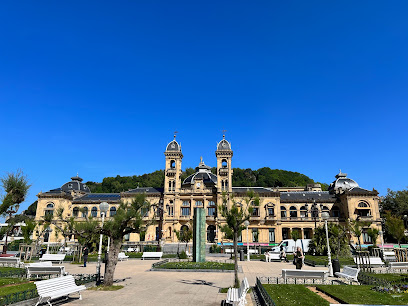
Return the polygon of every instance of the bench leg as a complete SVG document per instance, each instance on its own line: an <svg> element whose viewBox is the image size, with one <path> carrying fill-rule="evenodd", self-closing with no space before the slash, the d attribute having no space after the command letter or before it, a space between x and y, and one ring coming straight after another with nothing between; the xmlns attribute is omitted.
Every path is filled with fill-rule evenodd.
<svg viewBox="0 0 408 306"><path fill-rule="evenodd" d="M52 306L51 302L49 301L52 299L48 299L47 302L50 306Z"/></svg>
<svg viewBox="0 0 408 306"><path fill-rule="evenodd" d="M42 297L40 297L36 305L34 306L38 306L42 301Z"/></svg>

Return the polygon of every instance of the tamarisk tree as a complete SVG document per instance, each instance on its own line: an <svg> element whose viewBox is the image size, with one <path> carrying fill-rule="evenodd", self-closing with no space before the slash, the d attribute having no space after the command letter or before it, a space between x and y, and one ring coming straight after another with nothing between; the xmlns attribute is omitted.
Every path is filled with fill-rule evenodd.
<svg viewBox="0 0 408 306"><path fill-rule="evenodd" d="M225 233L226 238L233 238L234 254L235 255L234 262L234 286L239 288L238 267L238 257L237 244L238 238L241 234L243 229L245 229L244 222L250 219L250 217L252 214L254 206L259 206L259 198L252 190L248 191L246 196L243 200L243 202L239 202L230 194L223 193L223 202L218 208L222 217L225 219L226 224L221 227L221 231Z"/></svg>

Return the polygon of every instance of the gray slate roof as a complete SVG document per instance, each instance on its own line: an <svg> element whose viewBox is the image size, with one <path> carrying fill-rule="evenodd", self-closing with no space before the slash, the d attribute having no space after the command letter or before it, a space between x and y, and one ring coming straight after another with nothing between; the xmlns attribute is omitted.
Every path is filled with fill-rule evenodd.
<svg viewBox="0 0 408 306"><path fill-rule="evenodd" d="M280 201L283 202L313 202L313 200L316 200L316 202L335 202L336 200L336 196L331 194L327 191L301 191L299 192L281 192L280 195Z"/></svg>
<svg viewBox="0 0 408 306"><path fill-rule="evenodd" d="M143 187L137 187L139 188L132 189L123 193L135 193L158 194L163 193L163 188L144 187Z"/></svg>
<svg viewBox="0 0 408 306"><path fill-rule="evenodd" d="M248 191L253 191L257 193L266 193L275 192L274 190L269 188L263 187L232 187L232 191L235 193L245 193Z"/></svg>
<svg viewBox="0 0 408 306"><path fill-rule="evenodd" d="M73 202L96 201L100 202L105 201L120 201L120 197L121 198L119 193L90 193L92 194L87 194L81 197L75 199Z"/></svg>

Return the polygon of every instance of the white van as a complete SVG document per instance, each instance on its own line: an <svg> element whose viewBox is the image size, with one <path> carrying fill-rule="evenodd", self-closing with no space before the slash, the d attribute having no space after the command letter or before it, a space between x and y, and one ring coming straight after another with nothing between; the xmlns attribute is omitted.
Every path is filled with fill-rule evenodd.
<svg viewBox="0 0 408 306"><path fill-rule="evenodd" d="M287 239L282 241L278 244L279 245L272 248L272 252L280 252L281 245L282 246L283 246L286 253L293 253L296 249L296 247L301 247L304 253L308 252L309 248L309 244L311 240L312 239L300 239L296 240L296 245L294 240L292 239Z"/></svg>

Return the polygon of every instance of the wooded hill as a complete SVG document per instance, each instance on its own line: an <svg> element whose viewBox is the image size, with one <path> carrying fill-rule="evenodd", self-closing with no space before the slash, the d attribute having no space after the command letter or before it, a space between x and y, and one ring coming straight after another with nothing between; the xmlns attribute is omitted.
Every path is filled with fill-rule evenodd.
<svg viewBox="0 0 408 306"><path fill-rule="evenodd" d="M308 184L319 183L305 175L300 173L276 169L270 169L268 166L257 170L234 168L233 171L233 187L286 187L305 186ZM105 177L101 183L88 181L86 184L90 189L92 193L117 193L138 187L163 187L164 181L164 170L159 170L154 172L137 176L127 176ZM195 168L186 168L182 175L182 181L187 177L195 172ZM323 190L327 190L328 185L324 183L320 183ZM215 167L211 169L215 175L216 169Z"/></svg>

